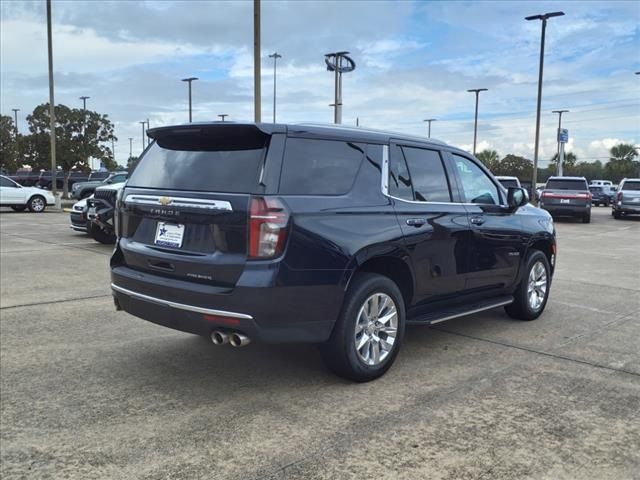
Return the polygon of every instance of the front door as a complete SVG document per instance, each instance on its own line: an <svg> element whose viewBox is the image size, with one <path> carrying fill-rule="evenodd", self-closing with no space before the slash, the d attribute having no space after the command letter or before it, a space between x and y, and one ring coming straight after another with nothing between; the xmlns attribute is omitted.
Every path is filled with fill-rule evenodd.
<svg viewBox="0 0 640 480"><path fill-rule="evenodd" d="M473 234L468 249L468 273L465 285L467 291L499 290L512 285L517 273L522 252L521 225L520 219L506 205L506 195L490 175L475 161L468 157L457 154L451 154L452 164L456 171L459 194L467 212Z"/></svg>
<svg viewBox="0 0 640 480"><path fill-rule="evenodd" d="M388 194L394 198L394 208L403 233L404 241L411 257L415 278L415 303L442 299L464 288L464 276L466 257L464 245L469 235L467 213L463 205L452 203L451 186L445 170L442 155L439 150L412 145L391 145L388 184Z"/></svg>
<svg viewBox="0 0 640 480"><path fill-rule="evenodd" d="M16 183L9 179L5 177L0 177L0 203L4 205L20 205L25 203L25 197L23 189Z"/></svg>

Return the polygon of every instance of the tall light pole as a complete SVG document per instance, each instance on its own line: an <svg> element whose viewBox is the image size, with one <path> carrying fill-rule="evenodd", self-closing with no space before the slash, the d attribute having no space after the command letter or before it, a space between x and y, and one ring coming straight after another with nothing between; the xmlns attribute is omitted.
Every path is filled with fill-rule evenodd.
<svg viewBox="0 0 640 480"><path fill-rule="evenodd" d="M140 123L142 127L142 151L144 151L145 147L145 129L146 121L142 121L138 123Z"/></svg>
<svg viewBox="0 0 640 480"><path fill-rule="evenodd" d="M89 164L89 161L87 153L86 142L86 101L91 97L87 96L82 96L78 98L83 101L83 132L82 130L83 137L83 147L85 159L85 163Z"/></svg>
<svg viewBox="0 0 640 480"><path fill-rule="evenodd" d="M218 117L220 117L222 122L225 122L225 118L230 115L226 114L218 114Z"/></svg>
<svg viewBox="0 0 640 480"><path fill-rule="evenodd" d="M428 138L431 138L431 124L433 121L437 121L437 119L433 118L429 118L431 119L426 119L422 121L429 123L428 124Z"/></svg>
<svg viewBox="0 0 640 480"><path fill-rule="evenodd" d="M129 158L133 157L132 156L132 147L133 137L129 137L130 149Z"/></svg>
<svg viewBox="0 0 640 480"><path fill-rule="evenodd" d="M56 198L57 189L56 172L56 154L55 117L54 88L53 65L52 27L51 0L46 0L47 22L48 56L49 97L50 129L51 172L52 181L51 186L51 191Z"/></svg>
<svg viewBox="0 0 640 480"><path fill-rule="evenodd" d="M15 136L17 140L18 134L18 121L17 114L20 109L15 108L11 110L14 112L14 118L15 132Z"/></svg>
<svg viewBox="0 0 640 480"><path fill-rule="evenodd" d="M260 0L254 0L253 17L254 37L254 41L253 45L254 49L254 121L257 123L261 122L261 34L260 29L261 25L260 10Z"/></svg>
<svg viewBox="0 0 640 480"><path fill-rule="evenodd" d="M276 77L277 63L277 59L282 58L282 56L276 52L269 55L269 58L273 58L274 63L273 74L273 123L276 123Z"/></svg>
<svg viewBox="0 0 640 480"><path fill-rule="evenodd" d="M112 149L112 153L113 159L117 166L117 163L115 159L115 140L114 136L111 137Z"/></svg>
<svg viewBox="0 0 640 480"><path fill-rule="evenodd" d="M181 81L186 82L188 82L188 96L189 116L189 123L193 122L192 121L192 82L199 79L196 77L187 77L189 78L185 78L181 79Z"/></svg>
<svg viewBox="0 0 640 480"><path fill-rule="evenodd" d="M536 128L535 135L534 158L532 182L532 187L535 191L537 187L537 173L538 163L539 143L541 108L543 73L544 55L545 39L547 20L554 17L563 16L564 12L559 11L557 12L553 12L525 17L526 21L538 20L542 21L540 54L537 99Z"/></svg>
<svg viewBox="0 0 640 480"><path fill-rule="evenodd" d="M334 104L329 106L334 106L334 124L342 124L342 74L355 70L356 65L353 59L348 56L349 52L345 51L331 53L325 54L325 63L329 72L334 72L334 80L335 84L334 88L335 92L334 97Z"/></svg>
<svg viewBox="0 0 640 480"><path fill-rule="evenodd" d="M478 110L479 97L479 93L483 91L489 91L485 88L481 88L479 89L470 89L466 92L475 93L475 111L474 130L473 151L473 155L477 154L476 153L477 130Z"/></svg>
<svg viewBox="0 0 640 480"><path fill-rule="evenodd" d="M563 112L568 114L569 110L555 110L551 112L559 115L558 119L557 142L557 157L558 167L557 172L561 177L562 173L561 172L562 168L560 156L560 150L561 144L560 139L561 121Z"/></svg>
<svg viewBox="0 0 640 480"><path fill-rule="evenodd" d="M147 118L146 122L147 128L147 132L150 128L150 123L148 118ZM150 145L150 138L147 134L147 146Z"/></svg>

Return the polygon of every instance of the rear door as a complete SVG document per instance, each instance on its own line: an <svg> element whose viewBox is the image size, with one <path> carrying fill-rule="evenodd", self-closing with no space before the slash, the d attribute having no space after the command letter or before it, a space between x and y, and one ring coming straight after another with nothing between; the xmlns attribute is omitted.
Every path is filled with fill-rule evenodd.
<svg viewBox="0 0 640 480"><path fill-rule="evenodd" d="M126 265L131 268L177 279L219 286L233 286L237 282L247 258L248 214L251 194L264 193L265 162L272 137L252 125L213 125L151 131L155 142L148 148L129 178L120 203L119 244Z"/></svg>
<svg viewBox="0 0 640 480"><path fill-rule="evenodd" d="M394 207L403 235L405 244L410 254L415 276L416 287L416 302L438 300L460 291L464 288L466 265L466 246L470 230L464 205L453 203L450 182L446 172L441 151L413 144L392 144L390 150L388 185L388 194L394 198Z"/></svg>

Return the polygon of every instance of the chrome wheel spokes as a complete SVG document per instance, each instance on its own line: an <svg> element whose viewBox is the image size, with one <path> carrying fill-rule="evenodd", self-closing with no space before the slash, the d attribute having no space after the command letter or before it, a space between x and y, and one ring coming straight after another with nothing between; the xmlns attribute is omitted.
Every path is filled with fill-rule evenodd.
<svg viewBox="0 0 640 480"><path fill-rule="evenodd" d="M548 276L545 267L541 261L537 261L532 267L529 274L528 280L527 293L529 305L532 310L538 310L542 307L546 294L548 286Z"/></svg>
<svg viewBox="0 0 640 480"><path fill-rule="evenodd" d="M372 366L378 365L386 359L392 350L396 339L398 326L398 314L396 306L391 297L383 293L375 293L365 300L358 313L355 328L355 346L358 357L367 365Z"/></svg>

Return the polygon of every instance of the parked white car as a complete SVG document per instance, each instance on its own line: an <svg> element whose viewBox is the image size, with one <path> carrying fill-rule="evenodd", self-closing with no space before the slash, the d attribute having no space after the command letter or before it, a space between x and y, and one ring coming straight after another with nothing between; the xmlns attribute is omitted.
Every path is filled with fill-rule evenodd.
<svg viewBox="0 0 640 480"><path fill-rule="evenodd" d="M0 176L0 206L10 206L14 211L22 211L27 208L32 212L38 213L43 212L48 205L55 205L55 196L49 191L34 187L25 187L4 176Z"/></svg>
<svg viewBox="0 0 640 480"><path fill-rule="evenodd" d="M590 186L611 186L613 185L611 181L607 180L592 180L589 185Z"/></svg>

